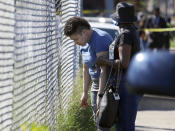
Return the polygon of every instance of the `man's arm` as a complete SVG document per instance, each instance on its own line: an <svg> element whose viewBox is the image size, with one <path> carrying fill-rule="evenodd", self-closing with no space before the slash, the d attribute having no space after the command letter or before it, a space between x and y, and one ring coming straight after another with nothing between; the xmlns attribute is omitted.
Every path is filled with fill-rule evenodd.
<svg viewBox="0 0 175 131"><path fill-rule="evenodd" d="M100 69L101 69L99 81L99 87L98 94L103 94L104 93L104 89L106 84L107 78L106 69L106 65L104 64L100 64ZM104 59L108 59L108 51L103 51L105 52L100 52L95 55L97 55L97 59L100 57ZM101 101L101 97L98 96L97 99L97 109L99 109L100 101ZM98 110L96 115L98 115L99 110Z"/></svg>
<svg viewBox="0 0 175 131"><path fill-rule="evenodd" d="M104 64L105 65L100 65L101 73L100 71L99 85L99 89L98 93L100 94L104 93L104 88L106 84L107 77L106 70L106 65ZM101 58L106 59L108 59L108 51L102 51L104 52L100 52L96 54L98 59L100 56Z"/></svg>
<svg viewBox="0 0 175 131"><path fill-rule="evenodd" d="M83 106L87 106L88 92L90 86L91 78L89 73L89 69L87 65L83 63L83 93L81 99L81 105Z"/></svg>

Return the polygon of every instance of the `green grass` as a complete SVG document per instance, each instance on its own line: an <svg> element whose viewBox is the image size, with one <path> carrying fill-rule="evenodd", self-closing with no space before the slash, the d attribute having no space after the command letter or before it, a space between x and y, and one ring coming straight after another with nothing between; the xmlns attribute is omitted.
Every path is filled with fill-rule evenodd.
<svg viewBox="0 0 175 131"><path fill-rule="evenodd" d="M86 108L81 108L80 105L80 99L82 94L83 88L82 90L83 81L82 72L82 68L80 68L80 70L78 74L75 82L74 91L71 102L70 103L66 115L62 109L60 113L59 112L58 120L56 128L56 131L96 131L96 127L95 123L93 119L92 113L93 115L91 107L89 106ZM92 105L90 103L90 97L89 95L88 104L88 105ZM115 131L115 128L113 127L112 126L111 131Z"/></svg>
<svg viewBox="0 0 175 131"><path fill-rule="evenodd" d="M63 109L62 108L58 116L58 120L56 128L56 131L95 131L96 129L94 121L92 115L93 114L90 106L89 107L85 108L80 107L80 100L82 92L82 87L83 83L82 76L82 69L80 69L79 74L78 74L75 82L74 91L72 98L67 111L66 114L65 114ZM88 101L89 105L90 105L90 96Z"/></svg>
<svg viewBox="0 0 175 131"><path fill-rule="evenodd" d="M175 48L175 37L171 39L170 42L170 48Z"/></svg>
<svg viewBox="0 0 175 131"><path fill-rule="evenodd" d="M66 113L65 112L63 108L62 110L59 106L60 110L57 119L56 131L96 131L96 127L92 111L91 106L85 107L84 108L80 107L80 100L82 93L83 89L82 88L83 83L82 74L82 68L80 68L80 70L78 74L75 82L73 95L70 103ZM49 129L47 125L37 125L34 123L33 123L29 125L26 123L25 123L21 125L21 131L49 131ZM90 96L89 94L88 105L92 105L90 103ZM113 128L112 126L111 131L115 131L114 126ZM28 128L29 126L29 130Z"/></svg>
<svg viewBox="0 0 175 131"><path fill-rule="evenodd" d="M49 131L49 130L48 126L43 124L42 125L38 125L35 123L31 123L33 124L27 125L29 124L26 123L22 124L20 128L21 130L22 131ZM29 130L28 127L28 125L29 126Z"/></svg>

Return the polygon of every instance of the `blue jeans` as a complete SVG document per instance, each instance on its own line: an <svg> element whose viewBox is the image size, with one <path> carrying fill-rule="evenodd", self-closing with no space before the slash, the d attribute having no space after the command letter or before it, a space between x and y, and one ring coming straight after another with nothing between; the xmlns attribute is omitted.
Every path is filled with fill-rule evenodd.
<svg viewBox="0 0 175 131"><path fill-rule="evenodd" d="M135 123L137 112L139 102L141 98L141 96L133 95L135 94L130 94L127 90L125 84L125 79L123 76L120 84L119 95L120 95L119 110L119 122L115 125L116 129L116 131L135 131Z"/></svg>
<svg viewBox="0 0 175 131"><path fill-rule="evenodd" d="M148 44L147 41L146 41L141 38L140 39L140 44L141 50L146 50L148 48Z"/></svg>
<svg viewBox="0 0 175 131"><path fill-rule="evenodd" d="M110 129L108 128L104 128L100 127L96 119L97 105L97 98L98 92L99 82L98 78L94 78L96 79L92 78L92 82L91 93L91 104L94 116L94 120L96 123L97 131L110 131Z"/></svg>

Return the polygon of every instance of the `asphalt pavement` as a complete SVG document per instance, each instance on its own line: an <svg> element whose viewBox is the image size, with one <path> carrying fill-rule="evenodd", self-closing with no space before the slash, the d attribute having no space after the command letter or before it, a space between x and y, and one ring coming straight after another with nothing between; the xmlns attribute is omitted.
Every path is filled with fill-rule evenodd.
<svg viewBox="0 0 175 131"><path fill-rule="evenodd" d="M136 124L136 131L175 131L175 97L166 97L150 95L145 95L140 102L139 106L139 110L137 115Z"/></svg>

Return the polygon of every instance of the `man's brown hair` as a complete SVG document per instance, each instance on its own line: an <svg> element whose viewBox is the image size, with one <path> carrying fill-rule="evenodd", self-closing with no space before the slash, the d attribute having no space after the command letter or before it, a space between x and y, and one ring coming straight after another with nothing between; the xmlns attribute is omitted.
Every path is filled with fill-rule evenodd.
<svg viewBox="0 0 175 131"><path fill-rule="evenodd" d="M73 34L78 33L82 33L80 32L84 29L91 29L91 27L87 20L86 20L83 18L76 16L75 16L71 18L67 20L67 21L64 27L64 34L67 36L71 36Z"/></svg>

